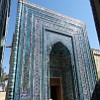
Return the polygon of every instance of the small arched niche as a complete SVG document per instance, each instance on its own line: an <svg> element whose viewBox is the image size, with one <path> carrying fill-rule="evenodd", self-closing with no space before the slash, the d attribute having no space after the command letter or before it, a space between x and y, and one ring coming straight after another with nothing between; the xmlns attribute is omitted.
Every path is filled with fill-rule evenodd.
<svg viewBox="0 0 100 100"><path fill-rule="evenodd" d="M60 42L58 42L52 46L52 49L50 53L50 66L49 71L50 69L49 73L50 71L50 98L53 100L74 100L74 96L73 83L73 77L71 63L71 56L69 50Z"/></svg>

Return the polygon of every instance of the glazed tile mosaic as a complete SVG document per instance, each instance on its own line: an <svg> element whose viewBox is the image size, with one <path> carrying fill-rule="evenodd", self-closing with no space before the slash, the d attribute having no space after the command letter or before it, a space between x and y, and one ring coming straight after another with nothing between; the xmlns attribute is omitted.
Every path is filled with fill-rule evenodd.
<svg viewBox="0 0 100 100"><path fill-rule="evenodd" d="M8 94L7 96L8 100L51 100L49 99L58 100L90 100L93 91L95 87L96 81L97 80L94 62L93 58L91 54L90 46L88 40L85 23L82 22L78 20L68 17L64 16L49 10L35 5L25 1L21 0L19 0L18 5L17 16L16 25L16 29L13 38L12 46L13 46L11 54L10 67L10 71L8 89Z"/></svg>

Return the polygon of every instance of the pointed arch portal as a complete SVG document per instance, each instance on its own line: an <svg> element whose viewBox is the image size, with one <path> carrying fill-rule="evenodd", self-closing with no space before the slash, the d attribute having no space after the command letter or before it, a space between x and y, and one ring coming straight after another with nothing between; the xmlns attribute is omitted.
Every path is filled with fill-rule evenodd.
<svg viewBox="0 0 100 100"><path fill-rule="evenodd" d="M49 71L50 69L49 73L50 71L50 98L54 100L74 100L74 96L73 83L72 67L71 66L71 56L69 50L60 42L58 42L52 46L52 49L49 56L50 58L50 66Z"/></svg>
<svg viewBox="0 0 100 100"><path fill-rule="evenodd" d="M59 14L38 6L30 3L24 0L18 0L18 7L16 24L16 28L13 37L12 48L10 62L9 78L7 94L7 99L10 100L50 100L50 98L53 100L90 100L91 97L94 90L97 78L96 73L94 60L91 54L91 50L89 45L88 40L86 29L86 27L84 23L78 20L65 16Z"/></svg>

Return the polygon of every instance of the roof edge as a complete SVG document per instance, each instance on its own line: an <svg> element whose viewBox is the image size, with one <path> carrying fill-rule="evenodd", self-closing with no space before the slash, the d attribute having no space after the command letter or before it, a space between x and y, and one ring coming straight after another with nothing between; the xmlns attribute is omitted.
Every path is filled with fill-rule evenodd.
<svg viewBox="0 0 100 100"><path fill-rule="evenodd" d="M85 22L83 22L74 18L69 17L65 15L58 13L48 9L35 4L29 2L24 0L18 0L18 1L28 5L42 10L50 13L63 18L69 20L74 23L79 23L77 24L83 27L86 26Z"/></svg>

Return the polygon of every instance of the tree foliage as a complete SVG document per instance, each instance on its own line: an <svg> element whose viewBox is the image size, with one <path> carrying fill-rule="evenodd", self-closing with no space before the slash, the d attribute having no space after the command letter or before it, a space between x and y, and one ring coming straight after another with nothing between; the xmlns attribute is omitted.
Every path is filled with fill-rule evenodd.
<svg viewBox="0 0 100 100"><path fill-rule="evenodd" d="M1 73L0 83L0 87L2 87L2 90L5 91L6 86L5 81L9 80L8 79L8 76L6 72L4 72L4 68L2 68Z"/></svg>

